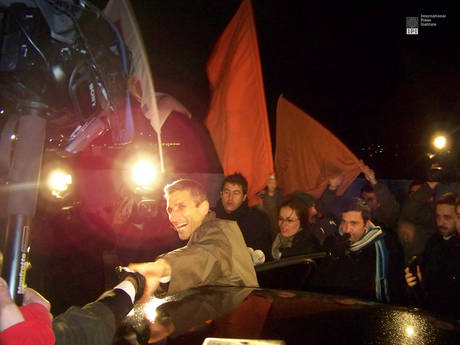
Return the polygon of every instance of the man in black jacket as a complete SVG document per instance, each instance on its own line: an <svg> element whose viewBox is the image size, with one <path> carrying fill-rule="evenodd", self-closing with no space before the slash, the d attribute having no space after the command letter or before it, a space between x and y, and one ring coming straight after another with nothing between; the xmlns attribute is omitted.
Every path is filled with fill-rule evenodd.
<svg viewBox="0 0 460 345"><path fill-rule="evenodd" d="M351 199L345 206L341 213L341 220L338 235L329 238L332 242L330 246L332 254L329 258L323 259L309 281L307 289L328 293L345 295L376 300L380 302L397 302L401 299L403 283L402 264L402 256L396 242L389 233L384 233L380 227L373 224L370 219L371 215L371 209L362 199L357 197Z"/></svg>
<svg viewBox="0 0 460 345"><path fill-rule="evenodd" d="M453 193L446 193L441 196L436 203L435 212L437 231L428 241L422 256L419 261L421 266L415 265L415 273L406 266L405 273L406 284L410 287L410 295L415 303L440 313L445 313L456 317L460 317L460 302L458 298L460 289L460 238L457 232L456 225L456 218L460 216L460 202Z"/></svg>
<svg viewBox="0 0 460 345"><path fill-rule="evenodd" d="M262 250L265 256L267 262L271 256L271 241L270 222L266 214L255 207L249 207L247 197L248 184L246 179L241 173L235 173L225 177L221 186L220 199L215 208L217 218L233 220L237 222L245 240L247 246L255 250L258 249Z"/></svg>

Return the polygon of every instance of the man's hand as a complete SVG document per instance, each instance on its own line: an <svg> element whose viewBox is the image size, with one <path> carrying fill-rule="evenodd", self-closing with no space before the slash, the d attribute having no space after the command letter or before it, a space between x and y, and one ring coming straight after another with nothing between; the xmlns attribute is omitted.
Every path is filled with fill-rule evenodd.
<svg viewBox="0 0 460 345"><path fill-rule="evenodd" d="M342 184L343 180L343 176L340 174L329 178L329 189L331 190L335 190Z"/></svg>
<svg viewBox="0 0 460 345"><path fill-rule="evenodd" d="M158 287L160 278L171 275L171 267L164 259L160 259L154 262L141 263L137 264L129 264L128 268L134 271L138 272L144 276L146 280L146 284L143 296L140 298L139 303L148 302L150 298Z"/></svg>
<svg viewBox="0 0 460 345"><path fill-rule="evenodd" d="M411 273L409 267L404 268L406 284L411 288L415 286L420 282L422 281L422 276L421 272L420 267L418 264L416 267L417 273L417 277Z"/></svg>
<svg viewBox="0 0 460 345"><path fill-rule="evenodd" d="M9 293L8 285L4 279L0 278L0 332L16 324L24 321L23 315L17 306L12 300Z"/></svg>
<svg viewBox="0 0 460 345"><path fill-rule="evenodd" d="M375 177L375 173L369 166L365 165L363 161L359 161L362 163L361 169L364 176L368 182L372 185L378 184L377 183L377 181Z"/></svg>

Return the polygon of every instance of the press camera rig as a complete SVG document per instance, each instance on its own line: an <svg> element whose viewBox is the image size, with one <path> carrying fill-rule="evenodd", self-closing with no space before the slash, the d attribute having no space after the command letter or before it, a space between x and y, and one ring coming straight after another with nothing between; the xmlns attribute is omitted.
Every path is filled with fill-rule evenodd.
<svg viewBox="0 0 460 345"><path fill-rule="evenodd" d="M29 249L28 236L32 217L35 215L40 172L47 128L54 127L65 133L60 149L61 153L70 155L80 152L97 137L110 130L114 143L122 144L130 142L134 131L128 92L127 81L131 70L129 54L115 25L91 2L84 0L36 0L14 1L0 0L1 33L0 38L0 120L1 131L0 148L0 200L4 205L1 216L7 220L2 276L8 281L11 296L21 304L25 277L26 258Z"/></svg>

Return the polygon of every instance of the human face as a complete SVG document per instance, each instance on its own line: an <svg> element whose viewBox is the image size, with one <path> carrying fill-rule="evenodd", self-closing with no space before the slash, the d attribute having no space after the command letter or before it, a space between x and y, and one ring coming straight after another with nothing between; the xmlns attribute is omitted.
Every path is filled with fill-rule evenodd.
<svg viewBox="0 0 460 345"><path fill-rule="evenodd" d="M279 214L278 224L280 229L280 232L283 237L288 237L292 236L298 232L300 228L300 221L295 211L289 206L285 206L280 209Z"/></svg>
<svg viewBox="0 0 460 345"><path fill-rule="evenodd" d="M456 220L457 216L455 210L455 206L446 204L438 204L436 207L436 222L438 231L441 236L448 236L453 234L456 230Z"/></svg>
<svg viewBox="0 0 460 345"><path fill-rule="evenodd" d="M314 203L312 206L308 208L308 220L309 224L314 224L316 222L318 214L318 212Z"/></svg>
<svg viewBox="0 0 460 345"><path fill-rule="evenodd" d="M246 200L246 194L243 194L242 186L240 184L230 183L226 182L221 192L221 198L223 206L226 212L230 213L234 211L240 207L242 203Z"/></svg>
<svg viewBox="0 0 460 345"><path fill-rule="evenodd" d="M458 234L460 235L460 206L459 204L456 208L456 229Z"/></svg>
<svg viewBox="0 0 460 345"><path fill-rule="evenodd" d="M190 238L193 233L202 223L209 210L209 204L207 200L203 201L202 203L197 205L192 196L189 190L171 192L167 197L167 212L171 223L177 232L181 240L186 240Z"/></svg>
<svg viewBox="0 0 460 345"><path fill-rule="evenodd" d="M359 211L351 211L347 212L342 212L341 227L343 234L350 234L350 242L354 243L360 240L363 236L365 232L369 225L369 220L365 223L362 217L362 213Z"/></svg>
<svg viewBox="0 0 460 345"><path fill-rule="evenodd" d="M375 211L380 205L380 203L378 201L376 194L373 192L367 193L369 192L363 192L362 191L361 196L367 204L368 204L372 211Z"/></svg>

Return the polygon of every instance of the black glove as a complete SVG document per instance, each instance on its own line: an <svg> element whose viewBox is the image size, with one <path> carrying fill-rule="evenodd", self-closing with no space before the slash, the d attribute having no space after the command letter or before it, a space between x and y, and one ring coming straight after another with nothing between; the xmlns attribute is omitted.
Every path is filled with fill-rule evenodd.
<svg viewBox="0 0 460 345"><path fill-rule="evenodd" d="M141 298L144 292L145 286L146 284L145 277L139 273L131 270L126 267L118 266L115 268L119 282L120 282L124 280L128 277L130 277L134 279L136 283L135 286L136 289L135 302Z"/></svg>

